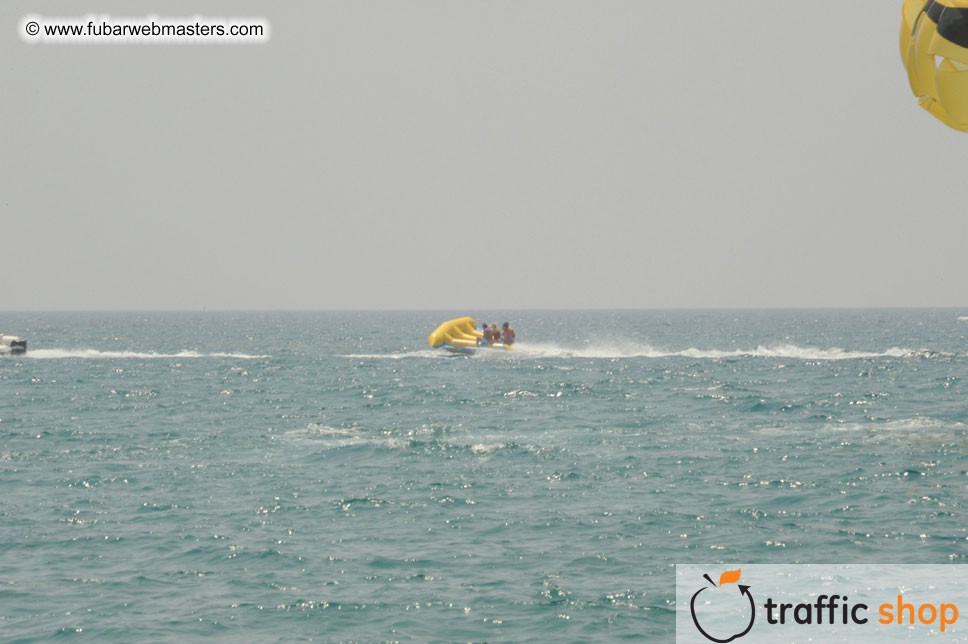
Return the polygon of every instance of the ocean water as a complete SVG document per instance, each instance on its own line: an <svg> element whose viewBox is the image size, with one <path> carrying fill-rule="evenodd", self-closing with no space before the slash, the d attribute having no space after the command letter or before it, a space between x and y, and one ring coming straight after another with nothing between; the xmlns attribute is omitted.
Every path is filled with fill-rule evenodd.
<svg viewBox="0 0 968 644"><path fill-rule="evenodd" d="M518 333L518 350L461 357L429 350L424 339L439 322L466 312L328 313L0 313L0 329L29 339L28 355L0 359L0 639L5 642L362 642L395 641L557 642L674 641L675 563L967 563L968 313L957 310L810 311L469 312L489 321L510 320Z"/></svg>

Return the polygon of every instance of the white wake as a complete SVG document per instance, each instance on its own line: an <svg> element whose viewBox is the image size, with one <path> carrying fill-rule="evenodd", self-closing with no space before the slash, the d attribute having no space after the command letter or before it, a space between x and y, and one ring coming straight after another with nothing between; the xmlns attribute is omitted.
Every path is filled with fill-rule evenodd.
<svg viewBox="0 0 968 644"><path fill-rule="evenodd" d="M906 358L931 355L951 355L893 347L880 351L851 350L835 347L830 348L804 347L793 344L759 345L754 348L730 349L701 349L692 347L684 349L661 349L648 344L602 343L573 347L550 343L528 343L515 344L514 350L509 352L503 351L478 350L475 356L499 359L569 358L608 359L643 358L682 358L714 360L736 358L775 358L805 360L841 360L891 358ZM432 359L457 356L440 349L341 355L340 358L367 360L396 360L412 358Z"/></svg>
<svg viewBox="0 0 968 644"><path fill-rule="evenodd" d="M618 358L672 358L677 357L699 359L758 358L780 358L806 360L842 360L880 358L903 358L916 356L920 353L904 348L894 347L881 351L866 351L848 350L836 347L830 348L804 347L792 344L760 345L754 348L729 350L689 348L676 350L661 349L647 344L601 344L572 348L554 344L528 343L515 346L514 355L522 357L616 359Z"/></svg>
<svg viewBox="0 0 968 644"><path fill-rule="evenodd" d="M92 349L39 349L37 350L29 350L20 357L34 359L135 359L214 358L253 359L268 358L268 355L256 355L241 353L226 353L220 352L204 353L192 350L169 353L129 351L103 351Z"/></svg>

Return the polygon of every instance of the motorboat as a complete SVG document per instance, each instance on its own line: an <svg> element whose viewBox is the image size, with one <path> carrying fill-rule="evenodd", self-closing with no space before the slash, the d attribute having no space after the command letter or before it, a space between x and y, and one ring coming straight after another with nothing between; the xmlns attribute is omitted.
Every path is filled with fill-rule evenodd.
<svg viewBox="0 0 968 644"><path fill-rule="evenodd" d="M0 332L0 355L6 355L25 354L27 346L27 341L15 336L7 335Z"/></svg>

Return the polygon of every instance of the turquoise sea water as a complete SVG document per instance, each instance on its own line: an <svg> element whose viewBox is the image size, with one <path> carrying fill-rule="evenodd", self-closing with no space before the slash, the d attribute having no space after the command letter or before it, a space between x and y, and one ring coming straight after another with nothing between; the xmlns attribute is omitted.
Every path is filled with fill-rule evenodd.
<svg viewBox="0 0 968 644"><path fill-rule="evenodd" d="M968 322L958 310L832 311L469 312L489 321L511 321L518 333L518 351L459 358L427 349L425 337L440 321L466 313L0 313L0 329L29 339L29 354L0 361L0 641L148 642L449 641L585 642L674 640L674 563L965 563L968 558L968 458Z"/></svg>

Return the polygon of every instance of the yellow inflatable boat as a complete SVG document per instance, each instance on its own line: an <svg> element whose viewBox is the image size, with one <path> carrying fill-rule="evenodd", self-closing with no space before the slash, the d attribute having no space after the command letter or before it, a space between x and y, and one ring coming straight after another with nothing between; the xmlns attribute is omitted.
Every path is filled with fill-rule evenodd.
<svg viewBox="0 0 968 644"><path fill-rule="evenodd" d="M502 350L512 350L512 346L499 343L483 344L483 332L477 328L475 320L469 316L445 322L429 335L428 344L433 348L442 348L450 352L470 355L474 353L476 349L480 348Z"/></svg>

